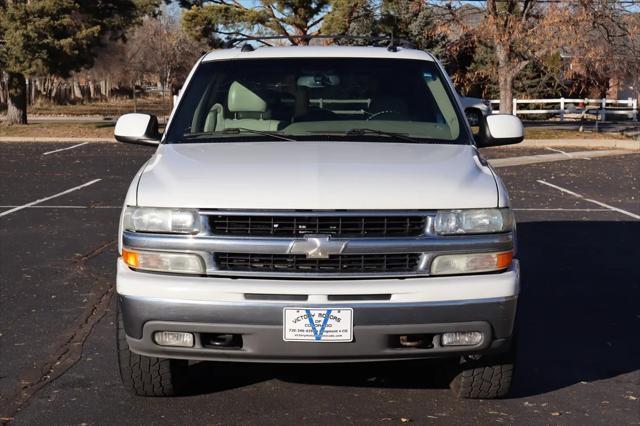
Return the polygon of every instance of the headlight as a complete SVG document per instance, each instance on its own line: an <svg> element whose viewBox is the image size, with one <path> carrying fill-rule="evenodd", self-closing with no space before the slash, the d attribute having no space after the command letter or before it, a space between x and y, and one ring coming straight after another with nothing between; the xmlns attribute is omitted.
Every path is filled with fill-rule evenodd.
<svg viewBox="0 0 640 426"><path fill-rule="evenodd" d="M129 266L136 269L142 270L188 274L197 274L202 275L206 273L204 263L201 257L195 254L185 253L177 253L142 251L134 251L127 249L122 249L122 257L125 263Z"/></svg>
<svg viewBox="0 0 640 426"><path fill-rule="evenodd" d="M436 257L433 261L431 267L431 275L446 275L476 273L498 271L508 268L512 262L513 252L509 251L508 252L490 253L479 253L463 254L441 255Z"/></svg>
<svg viewBox="0 0 640 426"><path fill-rule="evenodd" d="M174 233L187 234L195 234L200 232L200 219L197 210L161 208L139 207L127 207L124 214L124 229L131 231L142 232Z"/></svg>
<svg viewBox="0 0 640 426"><path fill-rule="evenodd" d="M513 226L513 217L512 212L508 209L498 209L443 210L438 211L435 220L435 232L442 235L463 234L496 233L511 231Z"/></svg>

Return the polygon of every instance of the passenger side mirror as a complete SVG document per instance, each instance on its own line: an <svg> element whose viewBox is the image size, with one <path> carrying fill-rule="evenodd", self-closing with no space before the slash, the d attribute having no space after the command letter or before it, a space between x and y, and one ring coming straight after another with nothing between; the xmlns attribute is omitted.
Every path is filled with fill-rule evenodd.
<svg viewBox="0 0 640 426"><path fill-rule="evenodd" d="M115 139L120 142L129 143L155 145L160 144L160 136L157 117L155 115L136 113L121 115L117 121L114 132Z"/></svg>
<svg viewBox="0 0 640 426"><path fill-rule="evenodd" d="M522 122L518 117L508 114L493 114L482 118L480 121L480 131L474 137L479 148L515 144L521 142L524 138L524 128Z"/></svg>

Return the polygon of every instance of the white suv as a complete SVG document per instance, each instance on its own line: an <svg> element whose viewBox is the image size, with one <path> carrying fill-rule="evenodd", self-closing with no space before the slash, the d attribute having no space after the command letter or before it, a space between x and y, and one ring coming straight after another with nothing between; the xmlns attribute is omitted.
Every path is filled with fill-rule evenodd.
<svg viewBox="0 0 640 426"><path fill-rule="evenodd" d="M461 361L451 377L451 388L459 397L488 398L504 396L509 390L513 365L513 333L520 273L515 255L515 226L505 187L476 148L522 141L522 123L513 115L491 115L483 119L475 142L458 99L442 66L428 52L398 47L245 47L207 53L195 65L163 134L159 136L156 118L145 114L124 114L115 127L117 141L159 144L156 152L135 176L127 194L120 223L117 269L119 366L124 383L138 395L171 395L182 390L189 360L255 362L344 362L453 357Z"/></svg>

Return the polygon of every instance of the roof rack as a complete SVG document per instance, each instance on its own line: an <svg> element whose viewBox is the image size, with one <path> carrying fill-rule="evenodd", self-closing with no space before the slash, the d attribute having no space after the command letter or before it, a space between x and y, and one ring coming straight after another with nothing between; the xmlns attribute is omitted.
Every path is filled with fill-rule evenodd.
<svg viewBox="0 0 640 426"><path fill-rule="evenodd" d="M255 41L267 46L274 46L267 41L276 40L286 40L299 39L309 42L318 39L341 40L361 40L369 42L368 45L378 45L386 44L387 49L393 52L397 51L397 47L411 48L415 48L414 44L407 40L394 38L393 36L364 36L342 35L293 35L289 36L252 36L233 38L227 40L224 45L227 48L237 47L240 43L244 43L242 47L243 52L255 50L248 42Z"/></svg>

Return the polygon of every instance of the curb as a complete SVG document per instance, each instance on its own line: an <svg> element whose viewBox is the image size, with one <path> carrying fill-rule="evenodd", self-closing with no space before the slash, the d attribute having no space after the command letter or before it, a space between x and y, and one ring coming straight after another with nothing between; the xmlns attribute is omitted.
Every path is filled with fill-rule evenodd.
<svg viewBox="0 0 640 426"><path fill-rule="evenodd" d="M111 138L93 138L71 137L0 137L0 143L72 143L81 143L85 142L96 143L116 143L115 139Z"/></svg>
<svg viewBox="0 0 640 426"><path fill-rule="evenodd" d="M488 159L489 163L495 168L527 165L541 163L570 160L575 159L587 159L612 156L633 154L633 152L629 150L617 149L619 150L594 150L575 152L565 153L543 154L520 156L508 158L504 158Z"/></svg>
<svg viewBox="0 0 640 426"><path fill-rule="evenodd" d="M522 147L571 147L594 148L599 148L618 149L640 151L640 140L612 139L528 139L519 144L513 146L513 148Z"/></svg>

